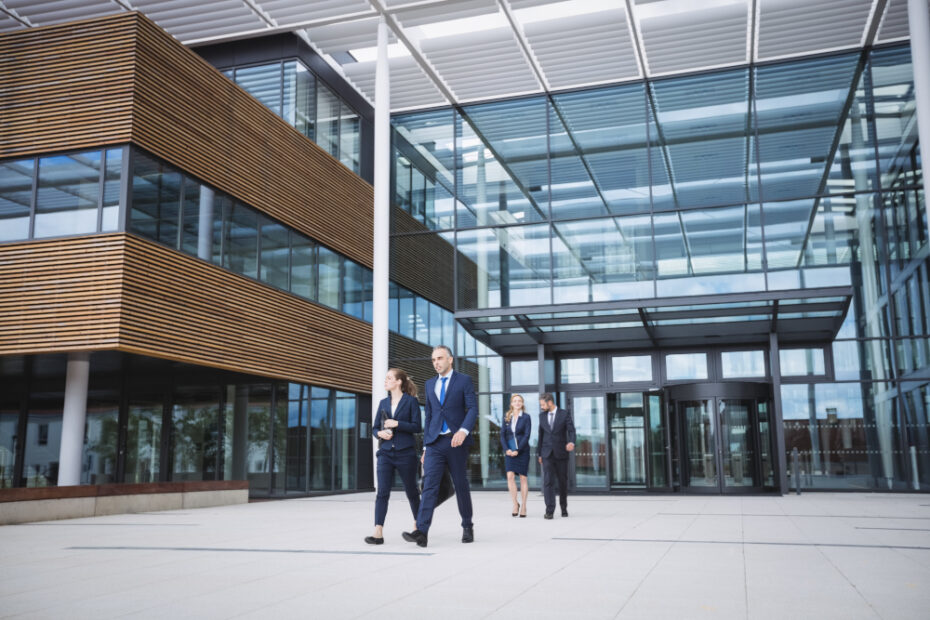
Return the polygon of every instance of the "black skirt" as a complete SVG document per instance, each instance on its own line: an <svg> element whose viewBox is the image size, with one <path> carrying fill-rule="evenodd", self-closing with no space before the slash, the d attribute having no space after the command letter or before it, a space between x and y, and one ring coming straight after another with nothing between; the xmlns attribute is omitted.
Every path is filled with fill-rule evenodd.
<svg viewBox="0 0 930 620"><path fill-rule="evenodd" d="M529 448L526 448L515 457L507 456L505 454L505 470L508 472L514 472L515 474L524 476L528 475L530 452Z"/></svg>

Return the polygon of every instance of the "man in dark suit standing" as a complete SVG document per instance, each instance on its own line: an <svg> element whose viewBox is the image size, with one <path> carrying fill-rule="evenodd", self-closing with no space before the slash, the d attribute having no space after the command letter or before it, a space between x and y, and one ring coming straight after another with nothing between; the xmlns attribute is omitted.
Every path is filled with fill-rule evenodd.
<svg viewBox="0 0 930 620"><path fill-rule="evenodd" d="M463 527L462 543L471 543L474 539L471 499L467 471L468 451L472 443L471 431L477 419L478 407L471 378L465 374L454 372L452 368L453 359L451 349L443 344L434 348L432 352L432 364L439 375L426 381L425 387L426 406L423 443L424 447L423 461L424 467L423 491L415 531L403 533L404 539L423 547L427 547L427 537L436 504L440 482L447 467L450 471Z"/></svg>
<svg viewBox="0 0 930 620"><path fill-rule="evenodd" d="M558 481L561 512L562 517L568 517L567 504L567 491L568 453L574 451L576 435L572 417L567 410L557 408L552 394L546 393L539 398L541 411L538 429L538 443L537 448L538 458L544 469L544 496L546 511L544 517L552 520L555 509L555 494L553 486L556 480Z"/></svg>

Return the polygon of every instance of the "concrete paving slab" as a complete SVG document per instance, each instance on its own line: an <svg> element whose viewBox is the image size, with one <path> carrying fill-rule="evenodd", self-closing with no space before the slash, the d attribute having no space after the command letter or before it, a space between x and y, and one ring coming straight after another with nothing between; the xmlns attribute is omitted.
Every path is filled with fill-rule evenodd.
<svg viewBox="0 0 930 620"><path fill-rule="evenodd" d="M371 532L374 495L370 493L172 511L106 516L0 527L0 618L255 618L288 617L441 619L472 618L818 618L923 618L930 607L930 506L926 495L899 495L810 493L782 497L638 496L571 496L569 518L541 519L542 503L531 494L529 519L512 519L508 495L497 492L474 492L476 543L462 545L459 518L453 502L438 509L426 550L401 540L400 532L412 526L402 496L398 495L385 528L386 544L375 547L362 542Z"/></svg>

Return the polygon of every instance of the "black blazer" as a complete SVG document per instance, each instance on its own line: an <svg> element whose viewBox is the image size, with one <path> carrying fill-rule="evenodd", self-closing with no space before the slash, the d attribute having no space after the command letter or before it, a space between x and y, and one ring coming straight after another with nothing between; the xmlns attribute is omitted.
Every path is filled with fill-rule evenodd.
<svg viewBox="0 0 930 620"><path fill-rule="evenodd" d="M565 447L566 443L574 443L576 436L572 416L567 410L558 408L555 413L554 421L551 429L548 422L548 412L540 412L540 418L537 451L537 455L546 458L567 459L569 454Z"/></svg>
<svg viewBox="0 0 930 620"><path fill-rule="evenodd" d="M391 409L391 400L389 396L380 401L373 429L376 437L378 431L383 430L383 420L392 417L398 421L398 426L393 429L393 436L391 440L381 442L381 449L393 449L397 450L415 447L415 434L422 432L421 410L417 399L407 394L403 394L393 416L390 415Z"/></svg>
<svg viewBox="0 0 930 620"><path fill-rule="evenodd" d="M503 421L501 426L500 439L502 447L505 452L510 449L509 444L510 438L514 438L519 453L524 452L528 447L531 434L531 428L532 424L530 415L525 412L517 418L516 433L511 430L511 424Z"/></svg>

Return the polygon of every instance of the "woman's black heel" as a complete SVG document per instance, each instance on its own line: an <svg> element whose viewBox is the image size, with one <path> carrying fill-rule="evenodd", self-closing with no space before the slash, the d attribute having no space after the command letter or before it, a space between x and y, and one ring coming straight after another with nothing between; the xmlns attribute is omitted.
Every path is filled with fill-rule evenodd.
<svg viewBox="0 0 930 620"><path fill-rule="evenodd" d="M519 513L520 506L518 502L516 511L512 513L513 518L514 517L517 517Z"/></svg>

